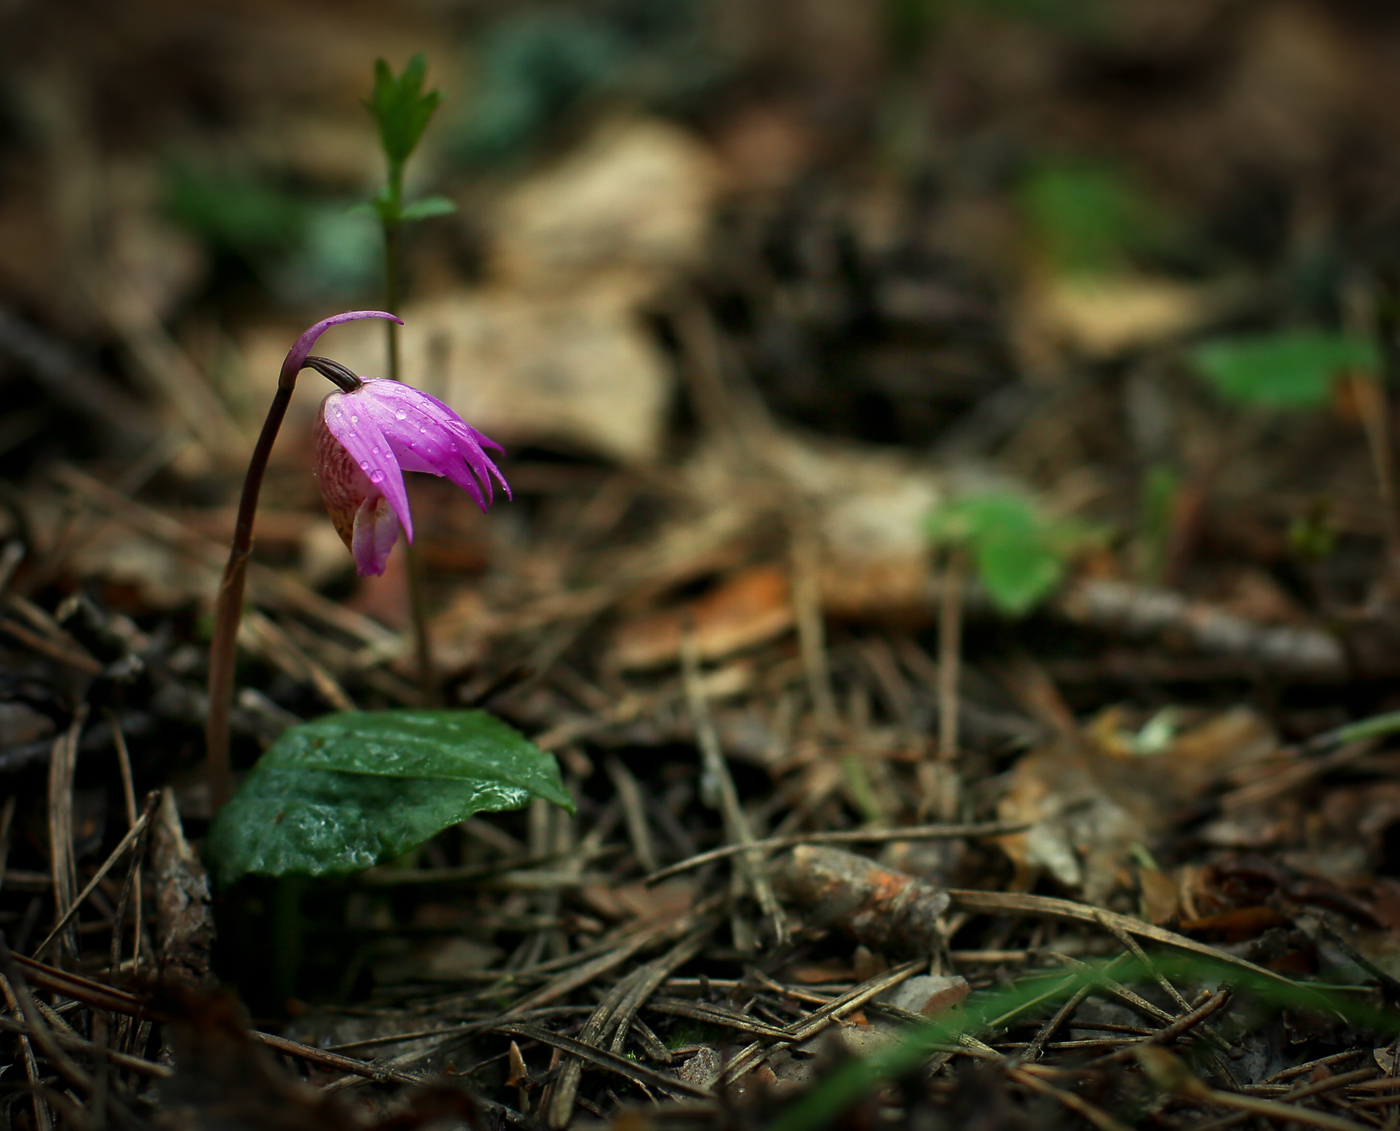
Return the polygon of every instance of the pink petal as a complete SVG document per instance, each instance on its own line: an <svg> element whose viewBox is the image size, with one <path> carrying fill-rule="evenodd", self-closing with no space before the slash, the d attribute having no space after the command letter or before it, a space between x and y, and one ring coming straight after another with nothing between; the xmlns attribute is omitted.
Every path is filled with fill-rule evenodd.
<svg viewBox="0 0 1400 1131"><path fill-rule="evenodd" d="M504 452L503 446L493 442L464 422L459 420L448 424L456 437L458 450L472 467L476 474L486 486L488 497L492 496L492 488L490 476L494 475L509 500L513 497L509 484L495 464L483 449L483 443Z"/></svg>
<svg viewBox="0 0 1400 1131"><path fill-rule="evenodd" d="M355 515L351 548L358 575L383 575L390 552L397 539L399 531L398 519L384 496L377 493L366 498Z"/></svg>
<svg viewBox="0 0 1400 1131"><path fill-rule="evenodd" d="M364 388L353 393L333 393L324 401L323 414L327 428L365 473L373 486L382 492L396 513L407 540L411 543L413 539L412 519L401 467L389 442L374 419L373 400L364 397Z"/></svg>
<svg viewBox="0 0 1400 1131"><path fill-rule="evenodd" d="M499 480L509 496L509 488L500 472L485 454L478 439L487 439L460 419L449 407L429 395L409 386L381 379L370 379L361 391L374 406L371 414L391 446L402 468L446 477L469 493L484 510L493 498L491 473Z"/></svg>

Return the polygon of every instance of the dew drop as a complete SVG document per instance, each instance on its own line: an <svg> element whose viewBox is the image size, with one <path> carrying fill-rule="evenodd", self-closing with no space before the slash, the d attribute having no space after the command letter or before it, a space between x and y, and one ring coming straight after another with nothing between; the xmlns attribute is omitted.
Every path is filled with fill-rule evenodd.
<svg viewBox="0 0 1400 1131"><path fill-rule="evenodd" d="M352 415L351 420L352 424L357 424L359 421L359 417L356 415Z"/></svg>
<svg viewBox="0 0 1400 1131"><path fill-rule="evenodd" d="M359 465L362 470L368 470L369 466L368 462L364 461L360 461Z"/></svg>
<svg viewBox="0 0 1400 1131"><path fill-rule="evenodd" d="M397 419L401 421L406 419L407 413L403 409L399 409L395 414Z"/></svg>
<svg viewBox="0 0 1400 1131"><path fill-rule="evenodd" d="M379 483L383 481L384 475L382 471L376 470L369 473L369 477L372 482Z"/></svg>

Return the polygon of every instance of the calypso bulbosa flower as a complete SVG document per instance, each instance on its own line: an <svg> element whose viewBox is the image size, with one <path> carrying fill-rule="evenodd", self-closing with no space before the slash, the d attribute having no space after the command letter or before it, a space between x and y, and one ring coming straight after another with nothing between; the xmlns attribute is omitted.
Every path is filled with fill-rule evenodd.
<svg viewBox="0 0 1400 1131"><path fill-rule="evenodd" d="M387 379L359 377L340 364L323 358L307 358L306 365L316 369L340 387L324 399L314 428L315 470L327 509L338 533L351 551L359 575L382 575L401 528L408 543L413 541L413 527L403 471L423 472L447 478L468 493L484 511L493 500L493 477L510 498L509 485L484 449L504 449L468 424L442 401L403 383Z"/></svg>

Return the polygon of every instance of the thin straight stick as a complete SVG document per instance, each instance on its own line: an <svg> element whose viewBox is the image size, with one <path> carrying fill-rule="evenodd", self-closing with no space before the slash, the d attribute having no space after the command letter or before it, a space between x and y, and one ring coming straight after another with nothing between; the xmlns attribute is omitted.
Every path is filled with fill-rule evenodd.
<svg viewBox="0 0 1400 1131"><path fill-rule="evenodd" d="M325 319L307 330L290 349L279 372L278 386L258 438L243 483L229 556L216 600L214 629L210 652L206 733L206 752L212 810L217 812L227 801L231 793L231 770L229 758L229 720L231 712L237 637L253 539L253 528L260 491L275 439L281 427L300 372L319 336L333 325L366 318L381 318L398 321L395 315L381 311L351 311Z"/></svg>
<svg viewBox="0 0 1400 1131"><path fill-rule="evenodd" d="M817 725L823 737L832 737L836 731L838 719L827 661L824 624L820 588L820 552L817 533L803 516L795 521L791 539L792 598L799 639L799 648Z"/></svg>
<svg viewBox="0 0 1400 1131"><path fill-rule="evenodd" d="M68 731L53 742L48 779L48 823L50 860L56 921L52 934L57 934L69 921L76 881L72 842L73 835L72 824L73 790L78 741L86 712L85 706L75 718ZM69 954L76 954L76 936L70 931L63 938Z"/></svg>
<svg viewBox="0 0 1400 1131"><path fill-rule="evenodd" d="M52 1131L53 1121L40 1087L41 1079L31 1040L27 1033L22 1033L19 1037L20 1050L30 1091L36 1126L41 1131ZM10 1011L19 1023L23 1025L23 1016L19 1003L6 980L0 977L0 991Z"/></svg>
<svg viewBox="0 0 1400 1131"><path fill-rule="evenodd" d="M698 647L693 630L685 632L682 642L682 670L685 693L705 773L716 785L727 838L748 848L740 857L741 868L758 903L771 922L778 945L785 943L788 935L786 920L765 870L761 851L755 847L755 837L739 801L737 790L724 757L708 706L700 673Z"/></svg>
<svg viewBox="0 0 1400 1131"><path fill-rule="evenodd" d="M13 821L17 804L17 795L11 794L6 799L3 809L0 813L0 887L3 887L9 854Z"/></svg>
<svg viewBox="0 0 1400 1131"><path fill-rule="evenodd" d="M111 870L126 851L134 845L149 823L158 794L153 793L142 816L127 832L114 850L77 897L72 900L62 916L34 952L33 957L39 959L46 949L69 923L92 892Z"/></svg>
<svg viewBox="0 0 1400 1131"><path fill-rule="evenodd" d="M411 622L420 696L424 707L440 706L439 689L432 654L421 558L413 543L406 541L404 549ZM382 221L385 262L385 298L387 310L398 315L402 297L402 222L386 218ZM400 381L401 365L400 342L396 321L386 323L388 375L391 380ZM392 198L398 207L402 200L402 166L390 165L390 185Z"/></svg>
<svg viewBox="0 0 1400 1131"><path fill-rule="evenodd" d="M956 816L959 804L955 765L958 755L959 733L959 700L958 693L962 640L962 594L965 570L965 560L962 550L952 548L947 557L940 600L938 631L938 692L939 724L938 759L941 765L937 803L938 815L947 821Z"/></svg>
<svg viewBox="0 0 1400 1131"><path fill-rule="evenodd" d="M129 830L134 827L138 819L131 761L123 730L113 712L111 718L122 781L125 807ZM141 943L143 898L142 889L142 866L139 853L134 861L131 877L130 897L135 910L133 922L133 971L139 971ZM116 974L119 966L120 921L114 942L117 952L113 959L112 974ZM119 909L119 919L125 907Z"/></svg>

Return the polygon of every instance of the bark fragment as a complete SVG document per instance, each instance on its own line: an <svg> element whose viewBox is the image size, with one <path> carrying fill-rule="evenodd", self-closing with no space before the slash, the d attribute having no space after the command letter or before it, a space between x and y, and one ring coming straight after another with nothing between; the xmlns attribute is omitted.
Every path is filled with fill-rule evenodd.
<svg viewBox="0 0 1400 1131"><path fill-rule="evenodd" d="M821 927L838 927L875 951L898 956L926 956L941 940L940 919L950 904L947 894L908 874L886 869L864 856L829 847L803 844L778 862L775 879L781 893L788 899L807 908L809 921Z"/></svg>

